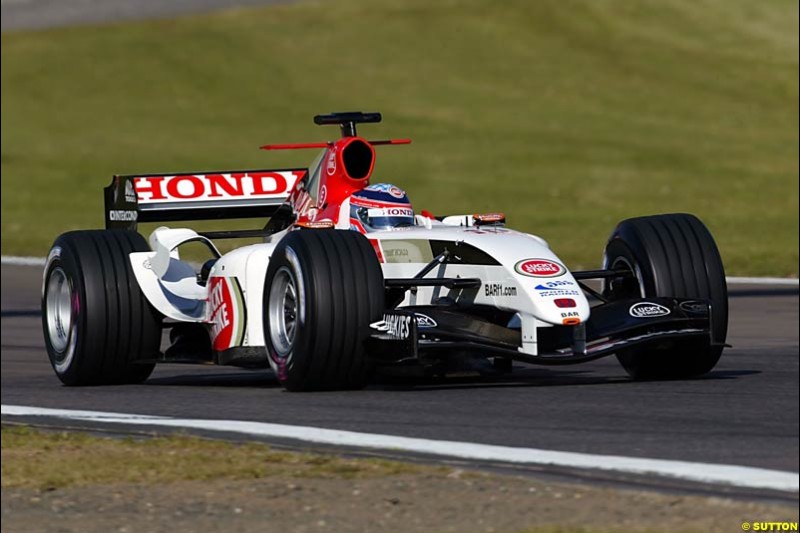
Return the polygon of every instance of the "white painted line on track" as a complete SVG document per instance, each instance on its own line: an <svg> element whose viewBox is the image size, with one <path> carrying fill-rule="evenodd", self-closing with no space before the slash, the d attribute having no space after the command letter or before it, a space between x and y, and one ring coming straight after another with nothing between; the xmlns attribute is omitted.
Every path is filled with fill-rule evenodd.
<svg viewBox="0 0 800 533"><path fill-rule="evenodd" d="M800 487L799 473L740 466L569 452L405 437L311 427L243 421L199 419L184 419L168 417L107 412L55 409L24 406L2 405L2 416L45 416L79 421L198 429L209 431L229 432L255 436L292 439L321 444L391 450L475 460L542 465L583 469L593 469L643 475L656 475L697 482L729 485L747 488L797 492Z"/></svg>
<svg viewBox="0 0 800 533"><path fill-rule="evenodd" d="M0 256L1 263L4 265L23 266L44 266L47 258L31 257L9 256Z"/></svg>
<svg viewBox="0 0 800 533"><path fill-rule="evenodd" d="M796 278L786 278L764 277L727 277L726 280L728 284L748 284L769 285L800 286L800 280Z"/></svg>
<svg viewBox="0 0 800 533"><path fill-rule="evenodd" d="M726 277L727 284L750 284L773 285L777 285L800 286L800 280L796 278L758 277ZM18 256L0 256L2 264L18 266L45 266L46 258Z"/></svg>

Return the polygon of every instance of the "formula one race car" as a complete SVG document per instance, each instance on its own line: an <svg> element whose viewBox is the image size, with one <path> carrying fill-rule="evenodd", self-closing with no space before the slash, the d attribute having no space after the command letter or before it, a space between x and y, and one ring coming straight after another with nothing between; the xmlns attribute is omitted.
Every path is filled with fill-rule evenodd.
<svg viewBox="0 0 800 533"><path fill-rule="evenodd" d="M666 214L629 219L619 223L608 241L601 270L569 271L542 238L506 228L503 213L434 216L426 211L416 213L403 190L391 184L370 184L376 146L406 144L409 139L369 141L357 135L356 124L380 122L379 113L352 112L315 116L314 123L340 125L342 138L329 142L261 147L267 149L317 148L323 150L308 168L115 176L105 191L106 230L72 231L57 237L45 264L42 302L44 338L52 366L64 385L80 385L142 382L159 362L215 364L272 369L288 390L351 389L365 386L373 369L410 369L438 376L466 368L483 372L510 372L513 361L546 365L581 363L614 354L634 379L682 378L705 374L715 366L725 345L728 315L727 290L722 262L713 238L701 221L689 214ZM160 227L151 234L148 243L136 230L139 222L235 218L269 219L263 229L208 232ZM202 265L182 260L179 249L188 242L204 245L209 257ZM252 236L264 241L220 254L214 240ZM161 337L169 330L169 345Z"/></svg>

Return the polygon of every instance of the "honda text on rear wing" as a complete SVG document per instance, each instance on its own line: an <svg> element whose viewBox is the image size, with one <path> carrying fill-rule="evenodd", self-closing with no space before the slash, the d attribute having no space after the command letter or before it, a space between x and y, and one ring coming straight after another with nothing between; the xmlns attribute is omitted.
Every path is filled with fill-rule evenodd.
<svg viewBox="0 0 800 533"><path fill-rule="evenodd" d="M136 231L138 223L195 220L249 218L270 218L288 198L296 183L307 175L307 169L282 169L278 170L249 170L168 174L116 175L109 186L105 188L105 224L107 229L124 229Z"/></svg>

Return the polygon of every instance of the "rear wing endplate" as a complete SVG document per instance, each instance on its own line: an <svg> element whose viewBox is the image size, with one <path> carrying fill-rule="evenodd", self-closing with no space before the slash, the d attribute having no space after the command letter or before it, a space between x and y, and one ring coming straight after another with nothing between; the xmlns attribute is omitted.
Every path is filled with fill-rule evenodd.
<svg viewBox="0 0 800 533"><path fill-rule="evenodd" d="M193 172L173 174L116 175L104 190L105 200L105 225L107 229L121 229L136 230L138 222L151 222L243 218L270 218L288 198L296 183L308 174L308 169L282 169L278 170L251 170L208 172Z"/></svg>

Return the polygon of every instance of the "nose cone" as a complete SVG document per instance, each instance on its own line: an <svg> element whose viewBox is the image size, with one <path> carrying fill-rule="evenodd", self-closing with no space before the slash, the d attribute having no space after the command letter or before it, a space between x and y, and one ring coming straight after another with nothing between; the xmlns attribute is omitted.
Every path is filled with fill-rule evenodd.
<svg viewBox="0 0 800 533"><path fill-rule="evenodd" d="M576 325L586 321L590 315L590 307L583 292L568 272L557 279L531 283L530 292L536 308L534 315L541 320L557 325Z"/></svg>
<svg viewBox="0 0 800 533"><path fill-rule="evenodd" d="M590 310L589 304L581 288L568 270L542 238L505 228L466 228L461 231L464 241L484 251L502 265L506 276L512 278L519 290L517 296L505 308L532 315L541 321L556 325L573 325L589 320ZM500 307L504 307L504 302L493 302Z"/></svg>
<svg viewBox="0 0 800 533"><path fill-rule="evenodd" d="M533 314L540 320L556 325L576 325L586 321L590 315L590 307L582 290L576 281L566 268L559 261L549 258L532 258L518 261L515 266L518 281L533 302Z"/></svg>

